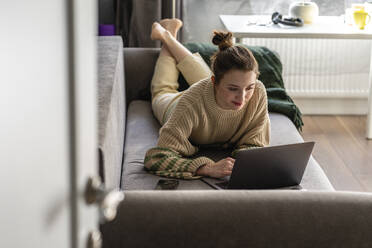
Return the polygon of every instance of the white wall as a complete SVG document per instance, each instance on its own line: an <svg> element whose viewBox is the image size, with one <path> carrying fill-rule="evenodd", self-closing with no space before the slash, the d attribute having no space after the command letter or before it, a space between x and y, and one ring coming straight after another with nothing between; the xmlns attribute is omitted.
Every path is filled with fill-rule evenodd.
<svg viewBox="0 0 372 248"><path fill-rule="evenodd" d="M69 233L68 190L69 174L68 163L67 108L68 104L67 87L67 66L66 13L64 0L14 0L10 1L0 1L0 135L1 140L0 145L0 194L1 198L0 213L0 247L8 248L15 247L69 247Z"/></svg>

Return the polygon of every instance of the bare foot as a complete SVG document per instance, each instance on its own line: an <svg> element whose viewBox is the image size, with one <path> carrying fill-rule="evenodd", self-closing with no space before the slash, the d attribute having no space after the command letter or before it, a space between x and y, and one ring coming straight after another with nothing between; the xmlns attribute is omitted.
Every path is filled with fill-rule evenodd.
<svg viewBox="0 0 372 248"><path fill-rule="evenodd" d="M162 27L158 22L154 22L152 25L151 38L151 40L158 40L162 41L164 37L165 33L167 33L167 30Z"/></svg>
<svg viewBox="0 0 372 248"><path fill-rule="evenodd" d="M172 18L174 19L164 19L159 22L161 25L162 26L171 33L173 37L176 37L177 35L177 33L182 26L183 25L182 21L176 18Z"/></svg>

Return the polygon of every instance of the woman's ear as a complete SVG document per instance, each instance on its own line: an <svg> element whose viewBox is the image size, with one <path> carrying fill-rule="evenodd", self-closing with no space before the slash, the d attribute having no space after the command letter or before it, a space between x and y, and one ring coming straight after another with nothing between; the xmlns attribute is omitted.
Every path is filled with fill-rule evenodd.
<svg viewBox="0 0 372 248"><path fill-rule="evenodd" d="M215 76L213 75L212 74L211 79L212 83L215 84Z"/></svg>

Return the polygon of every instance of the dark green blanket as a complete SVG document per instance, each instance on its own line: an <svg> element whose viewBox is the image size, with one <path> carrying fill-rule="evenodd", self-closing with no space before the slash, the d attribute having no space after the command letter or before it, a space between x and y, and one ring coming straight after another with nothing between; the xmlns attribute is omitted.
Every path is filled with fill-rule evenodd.
<svg viewBox="0 0 372 248"><path fill-rule="evenodd" d="M251 50L259 65L259 69L260 73L259 80L262 81L266 88L268 99L268 110L271 112L277 112L285 115L292 120L297 129L301 130L303 123L300 111L288 94L286 93L282 76L282 64L277 54L265 47L259 46L249 46L243 45ZM198 52L206 62L210 66L210 57L217 51L217 47L210 44L198 43L188 43L184 45L193 53ZM179 90L183 90L189 87L181 74L179 80L180 86Z"/></svg>

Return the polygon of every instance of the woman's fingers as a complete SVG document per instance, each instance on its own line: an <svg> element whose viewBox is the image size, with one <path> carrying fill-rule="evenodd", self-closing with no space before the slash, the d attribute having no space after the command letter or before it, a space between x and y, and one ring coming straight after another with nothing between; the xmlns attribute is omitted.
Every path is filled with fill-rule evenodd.
<svg viewBox="0 0 372 248"><path fill-rule="evenodd" d="M216 166L211 167L213 176L211 177L215 177L219 178L231 175L235 160L235 159L228 157L226 158L221 160L214 165Z"/></svg>
<svg viewBox="0 0 372 248"><path fill-rule="evenodd" d="M226 164L226 167L230 169L231 171L234 165L235 160L230 158L227 158L226 161L225 166Z"/></svg>
<svg viewBox="0 0 372 248"><path fill-rule="evenodd" d="M236 160L230 157L227 157L226 160L229 161L233 162L234 164L235 161Z"/></svg>
<svg viewBox="0 0 372 248"><path fill-rule="evenodd" d="M233 164L231 163L227 163L225 166L226 169L231 170L232 170L233 166Z"/></svg>

